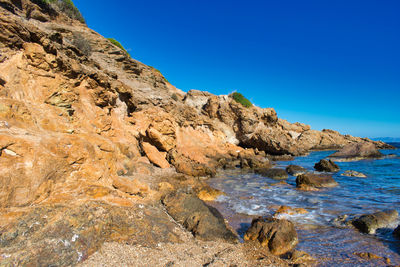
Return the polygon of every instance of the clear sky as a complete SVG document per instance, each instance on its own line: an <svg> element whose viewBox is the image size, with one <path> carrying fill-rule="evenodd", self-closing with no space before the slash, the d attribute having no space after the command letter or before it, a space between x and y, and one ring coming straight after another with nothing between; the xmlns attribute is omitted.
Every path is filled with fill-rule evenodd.
<svg viewBox="0 0 400 267"><path fill-rule="evenodd" d="M259 107L274 107L279 116L292 122L299 121L309 124L315 129L331 128L346 134L372 137L385 136L400 137L400 1L396 0L243 0L154 0L131 1L73 0L87 21L88 26L106 37L112 37L120 41L135 59L159 69L174 86L185 91L192 89L204 90L217 94L227 94L235 90L243 94Z"/></svg>

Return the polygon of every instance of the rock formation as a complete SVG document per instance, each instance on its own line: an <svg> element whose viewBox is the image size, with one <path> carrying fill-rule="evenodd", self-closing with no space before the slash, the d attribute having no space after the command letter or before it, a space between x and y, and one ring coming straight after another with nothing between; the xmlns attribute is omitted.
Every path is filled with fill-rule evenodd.
<svg viewBox="0 0 400 267"><path fill-rule="evenodd" d="M322 159L317 163L314 166L315 170L321 172L338 172L340 169L338 165L334 162L331 160Z"/></svg>
<svg viewBox="0 0 400 267"><path fill-rule="evenodd" d="M301 123L291 123L278 118L273 108L244 107L228 96L218 96L194 90L185 93L171 85L158 70L134 60L124 51L79 21L40 0L0 0L0 240L0 255L8 254L7 260L12 266L19 258L25 265L53 265L59 258L51 256L62 253L61 265L76 264L94 252L106 241L142 240L149 243L178 241L172 233L171 221L160 202L163 197L180 188L196 188L200 182L191 176L213 176L218 168L270 168L270 163L266 156L299 155L313 149L338 149L345 145L363 142L383 148L385 144L346 135L330 130L316 131ZM51 245L58 239L69 241L68 249ZM207 230L187 227L196 235L207 237ZM134 221L143 219L143 225L127 225L128 218ZM212 220L222 225L223 219L216 215ZM150 235L151 227L157 228L158 236ZM198 200L193 200L199 209L206 210ZM75 234L83 238L82 242L74 238ZM163 202L170 211L168 200Z"/></svg>
<svg viewBox="0 0 400 267"><path fill-rule="evenodd" d="M375 212L377 213L363 215L356 219L352 221L352 224L360 231L364 233L373 234L375 233L377 229L389 226L392 223L398 218L398 212L395 210L386 210L388 211Z"/></svg>
<svg viewBox="0 0 400 267"><path fill-rule="evenodd" d="M289 221L283 219L265 218L258 218L253 220L250 227L244 236L244 240L249 241L257 241L270 252L275 255L281 255L286 253L294 249L298 242L297 232L296 231L293 224Z"/></svg>
<svg viewBox="0 0 400 267"><path fill-rule="evenodd" d="M329 187L334 187L338 185L338 183L333 179L331 175L323 174L324 175L320 174L306 173L298 176L297 175L296 182L296 186L300 189L306 190L310 190L318 188Z"/></svg>

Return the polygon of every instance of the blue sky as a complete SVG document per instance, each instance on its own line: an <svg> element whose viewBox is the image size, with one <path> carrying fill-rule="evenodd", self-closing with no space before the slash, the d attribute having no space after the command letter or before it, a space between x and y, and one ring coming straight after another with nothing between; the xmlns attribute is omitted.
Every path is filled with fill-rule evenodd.
<svg viewBox="0 0 400 267"><path fill-rule="evenodd" d="M192 89L204 90L217 94L227 94L235 90L242 93L258 106L275 108L279 116L292 122L299 121L309 124L315 129L331 128L346 134L371 137L384 136L400 137L400 0L336 0L332 1L310 0L258 0L236 1L185 0L121 1L112 4L108 1L90 0L73 0L87 21L88 26L106 37L112 37L120 41L135 59L159 69L173 85L185 91Z"/></svg>

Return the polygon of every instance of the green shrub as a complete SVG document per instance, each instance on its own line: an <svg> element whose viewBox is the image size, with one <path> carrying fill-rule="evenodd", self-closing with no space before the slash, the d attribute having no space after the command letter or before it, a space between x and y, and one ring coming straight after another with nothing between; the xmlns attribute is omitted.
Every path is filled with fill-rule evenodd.
<svg viewBox="0 0 400 267"><path fill-rule="evenodd" d="M237 102L243 105L243 106L249 108L247 107L252 107L252 103L247 99L240 93L236 92L235 92L231 94L231 97Z"/></svg>
<svg viewBox="0 0 400 267"><path fill-rule="evenodd" d="M113 38L107 38L112 44L118 47L124 51L130 56L129 52L127 52L127 51L118 41Z"/></svg>
<svg viewBox="0 0 400 267"><path fill-rule="evenodd" d="M71 0L36 0L32 2L39 2L45 5L46 5L50 6L56 10L65 14L70 18L78 20L83 23L86 23L82 15Z"/></svg>

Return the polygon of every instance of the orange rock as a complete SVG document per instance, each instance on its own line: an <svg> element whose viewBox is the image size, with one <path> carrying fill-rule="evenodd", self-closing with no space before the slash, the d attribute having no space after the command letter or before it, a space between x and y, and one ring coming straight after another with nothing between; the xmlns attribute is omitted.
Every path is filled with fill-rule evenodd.
<svg viewBox="0 0 400 267"><path fill-rule="evenodd" d="M226 195L225 193L217 189L215 189L209 186L204 186L198 191L197 195L201 200L206 201L212 201L216 200L219 196Z"/></svg>
<svg viewBox="0 0 400 267"><path fill-rule="evenodd" d="M117 189L126 193L133 195L142 195L146 193L150 190L148 185L142 182L140 182L136 179L131 179L124 177L113 177L113 180L112 185Z"/></svg>
<svg viewBox="0 0 400 267"><path fill-rule="evenodd" d="M144 152L150 161L151 162L157 166L161 168L169 168L170 166L167 160L166 159L166 154L158 151L157 148L149 143L145 142L144 141L141 145Z"/></svg>
<svg viewBox="0 0 400 267"><path fill-rule="evenodd" d="M302 208L293 208L286 206L280 206L277 210L274 215L274 217L281 214L295 215L296 214L307 214L308 212L308 211Z"/></svg>

